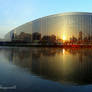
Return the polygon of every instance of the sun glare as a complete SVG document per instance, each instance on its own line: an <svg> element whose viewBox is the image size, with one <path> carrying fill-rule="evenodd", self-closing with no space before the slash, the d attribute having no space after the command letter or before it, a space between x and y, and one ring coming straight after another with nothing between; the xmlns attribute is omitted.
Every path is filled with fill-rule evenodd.
<svg viewBox="0 0 92 92"><path fill-rule="evenodd" d="M66 40L66 36L64 34L62 38L64 40Z"/></svg>

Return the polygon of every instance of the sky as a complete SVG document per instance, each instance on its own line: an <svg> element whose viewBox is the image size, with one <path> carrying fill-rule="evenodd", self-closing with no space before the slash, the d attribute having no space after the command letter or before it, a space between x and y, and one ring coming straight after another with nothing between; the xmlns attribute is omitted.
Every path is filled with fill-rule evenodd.
<svg viewBox="0 0 92 92"><path fill-rule="evenodd" d="M36 19L42 17L54 14L62 13L67 12L92 12L92 0L0 0L0 38L4 38L5 34L15 28L21 25Z"/></svg>

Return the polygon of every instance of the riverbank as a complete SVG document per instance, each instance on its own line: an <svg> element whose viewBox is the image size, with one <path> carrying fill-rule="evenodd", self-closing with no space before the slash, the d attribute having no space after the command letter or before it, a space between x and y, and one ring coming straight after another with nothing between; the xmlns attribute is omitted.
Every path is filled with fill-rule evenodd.
<svg viewBox="0 0 92 92"><path fill-rule="evenodd" d="M26 42L0 42L0 46L7 46L12 47L10 46L19 47L54 47L67 48L92 48L92 44L77 44L65 45L61 44L63 45L58 45L54 44L56 45L52 45L44 44L46 45L38 44L34 44Z"/></svg>

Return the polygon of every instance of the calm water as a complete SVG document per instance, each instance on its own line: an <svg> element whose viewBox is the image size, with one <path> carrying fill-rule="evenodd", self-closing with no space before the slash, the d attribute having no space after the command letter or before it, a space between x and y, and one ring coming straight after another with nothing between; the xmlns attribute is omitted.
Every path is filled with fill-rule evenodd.
<svg viewBox="0 0 92 92"><path fill-rule="evenodd" d="M7 48L9 47L3 48L1 46L0 51L0 92L41 92L85 92L92 91L92 49L71 49L53 48L26 48L22 47L16 48Z"/></svg>

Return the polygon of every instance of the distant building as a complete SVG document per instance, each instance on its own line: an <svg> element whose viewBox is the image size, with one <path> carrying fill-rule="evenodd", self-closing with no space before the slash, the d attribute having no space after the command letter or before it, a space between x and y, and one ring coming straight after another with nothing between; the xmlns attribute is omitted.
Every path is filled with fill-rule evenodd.
<svg viewBox="0 0 92 92"><path fill-rule="evenodd" d="M92 36L92 13L82 12L71 12L69 13L64 13L53 15L48 16L41 18L35 20L27 23L16 28L7 34L6 33L5 39L6 41L10 41L14 38L15 39L17 35L17 38L21 40L30 42L30 38L32 41L33 42L37 42L41 41L44 42L51 43L53 42L54 44L57 39L57 37L63 39L63 43L65 42L69 43L67 42L73 41L71 42L76 42L76 40L78 44L85 43L85 41L87 41L86 43L92 42L91 38ZM11 38L10 33L12 33L12 37ZM71 39L71 34L74 37L72 38ZM28 34L31 34L31 37L30 35L28 36ZM64 40L62 36L64 35ZM16 36L15 33L15 29L16 31ZM25 36L26 34L27 36ZM21 37L18 37L19 36Z"/></svg>
<svg viewBox="0 0 92 92"><path fill-rule="evenodd" d="M55 35L51 35L50 37L50 41L53 43L56 43L56 36Z"/></svg>
<svg viewBox="0 0 92 92"><path fill-rule="evenodd" d="M43 37L41 41L43 43L50 43L50 36L47 35L43 36Z"/></svg>
<svg viewBox="0 0 92 92"><path fill-rule="evenodd" d="M56 43L58 44L56 45L62 45L63 43L62 39L57 39Z"/></svg>
<svg viewBox="0 0 92 92"><path fill-rule="evenodd" d="M24 42L31 42L32 41L32 37L31 34L26 33L22 32L18 35L16 35L15 39L14 37L15 41Z"/></svg>
<svg viewBox="0 0 92 92"><path fill-rule="evenodd" d="M33 42L38 41L42 40L41 39L41 33L35 32L33 33L32 34L32 40Z"/></svg>
<svg viewBox="0 0 92 92"><path fill-rule="evenodd" d="M76 37L75 38L74 36L70 38L70 42L72 43L76 43L78 41Z"/></svg>
<svg viewBox="0 0 92 92"><path fill-rule="evenodd" d="M82 32L79 32L79 41L82 41L82 34L83 36Z"/></svg>
<svg viewBox="0 0 92 92"><path fill-rule="evenodd" d="M14 38L14 33L11 33L11 39L13 42Z"/></svg>

